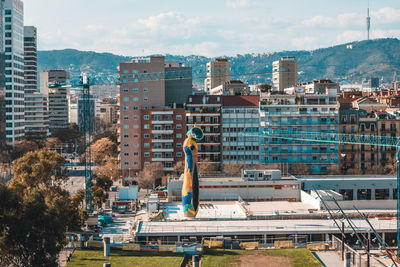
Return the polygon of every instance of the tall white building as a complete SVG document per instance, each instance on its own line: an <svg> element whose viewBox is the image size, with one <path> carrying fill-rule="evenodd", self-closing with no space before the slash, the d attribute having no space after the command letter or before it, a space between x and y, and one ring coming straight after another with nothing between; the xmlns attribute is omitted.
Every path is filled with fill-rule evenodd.
<svg viewBox="0 0 400 267"><path fill-rule="evenodd" d="M32 26L24 26L24 48L25 52L24 61L25 96L24 95L25 103L25 135L27 139L38 141L45 140L49 135L49 123L47 105L47 98L45 95L38 92L37 83L37 29Z"/></svg>
<svg viewBox="0 0 400 267"><path fill-rule="evenodd" d="M231 80L230 73L230 64L228 60L224 58L218 58L214 61L208 62L206 66L205 92L209 94L210 90L227 82Z"/></svg>
<svg viewBox="0 0 400 267"><path fill-rule="evenodd" d="M273 62L273 76L272 74L274 88L282 92L286 88L292 87L297 85L298 73L298 66L297 61L295 57L283 57L279 60Z"/></svg>
<svg viewBox="0 0 400 267"><path fill-rule="evenodd" d="M4 17L4 33L5 55L5 71L6 93L6 138L9 143L13 144L17 141L23 139L25 136L24 101L24 28L23 24L24 8L23 2L19 0L5 0L2 17Z"/></svg>
<svg viewBox="0 0 400 267"><path fill-rule="evenodd" d="M40 90L43 94L47 92L48 98L49 124L50 133L51 132L57 129L63 129L68 128L69 124L68 105L68 99L69 91L67 85L69 78L69 73L64 70L51 70L49 71L45 71L40 73Z"/></svg>
<svg viewBox="0 0 400 267"><path fill-rule="evenodd" d="M4 36L4 20L3 16L4 12L4 4L5 0L0 0L0 15L1 13L0 20L0 141L0 149L1 149L5 146L6 134L5 136L6 129L5 124L6 126L6 102L5 97L6 93L5 84L5 65Z"/></svg>

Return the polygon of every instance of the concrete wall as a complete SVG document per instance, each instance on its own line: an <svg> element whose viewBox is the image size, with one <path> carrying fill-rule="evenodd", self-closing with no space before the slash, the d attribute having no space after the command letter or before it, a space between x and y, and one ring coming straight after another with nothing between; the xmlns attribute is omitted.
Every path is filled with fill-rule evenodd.
<svg viewBox="0 0 400 267"><path fill-rule="evenodd" d="M321 209L321 206L322 204L318 197L315 197L302 190L301 191L301 202L312 205L314 207L319 210Z"/></svg>
<svg viewBox="0 0 400 267"><path fill-rule="evenodd" d="M221 177L221 181L200 181L200 200L231 200L229 201L237 200L239 196L245 200L249 201L260 200L281 200L300 201L300 183L295 180L256 181L247 182L239 181L230 181ZM168 184L168 197L170 201L174 201L177 197L180 198L181 194L182 181L170 180Z"/></svg>
<svg viewBox="0 0 400 267"><path fill-rule="evenodd" d="M345 210L355 210L354 207L355 205L359 210L363 209L372 210L376 209L377 210L383 210L381 209L388 210L392 210L396 209L396 200L355 200L351 201L337 201L341 208ZM332 201L326 201L325 203L327 204L329 208L334 210L338 210L338 208L336 204Z"/></svg>

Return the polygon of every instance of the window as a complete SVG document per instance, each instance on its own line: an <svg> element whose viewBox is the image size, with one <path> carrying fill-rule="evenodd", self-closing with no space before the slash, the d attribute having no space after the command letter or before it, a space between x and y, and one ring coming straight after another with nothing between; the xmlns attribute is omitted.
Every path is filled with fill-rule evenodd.
<svg viewBox="0 0 400 267"><path fill-rule="evenodd" d="M176 127L177 129L181 129L182 127L182 125L181 124L177 124Z"/></svg>
<svg viewBox="0 0 400 267"><path fill-rule="evenodd" d="M144 162L144 165L150 165L150 162Z"/></svg>
<svg viewBox="0 0 400 267"><path fill-rule="evenodd" d="M139 127L139 125L134 125L134 129L138 129Z"/></svg>
<svg viewBox="0 0 400 267"><path fill-rule="evenodd" d="M147 110L148 108L148 106L143 106L143 110Z"/></svg>
<svg viewBox="0 0 400 267"><path fill-rule="evenodd" d="M138 88L134 88L133 91L135 93L139 92L139 89Z"/></svg>
<svg viewBox="0 0 400 267"><path fill-rule="evenodd" d="M149 129L149 127L150 129L149 124L145 124L144 127L144 129Z"/></svg>
<svg viewBox="0 0 400 267"><path fill-rule="evenodd" d="M149 148L150 146L150 144L148 143L144 143L144 148Z"/></svg>
<svg viewBox="0 0 400 267"><path fill-rule="evenodd" d="M144 138L146 139L150 138L150 134L144 134Z"/></svg>
<svg viewBox="0 0 400 267"><path fill-rule="evenodd" d="M144 120L149 120L149 115L144 115Z"/></svg>
<svg viewBox="0 0 400 267"><path fill-rule="evenodd" d="M129 100L129 98L128 97L124 97L123 100L124 102L128 102Z"/></svg>
<svg viewBox="0 0 400 267"><path fill-rule="evenodd" d="M130 118L128 116L124 116L123 118L124 120L128 120Z"/></svg>
<svg viewBox="0 0 400 267"><path fill-rule="evenodd" d="M177 152L176 155L178 157L182 157L182 152Z"/></svg>
<svg viewBox="0 0 400 267"><path fill-rule="evenodd" d="M126 143L122 146L126 147L129 147L129 144Z"/></svg>
<svg viewBox="0 0 400 267"><path fill-rule="evenodd" d="M125 110L128 110L128 108L129 107L125 106L124 105L123 110L127 111Z"/></svg>
<svg viewBox="0 0 400 267"><path fill-rule="evenodd" d="M124 162L124 165L127 166L129 165L129 162Z"/></svg>
<svg viewBox="0 0 400 267"><path fill-rule="evenodd" d="M124 153L124 156L129 156L129 153L125 152L127 153Z"/></svg>
<svg viewBox="0 0 400 267"><path fill-rule="evenodd" d="M130 135L126 134L125 133L124 138L129 138L129 136Z"/></svg>
<svg viewBox="0 0 400 267"><path fill-rule="evenodd" d="M129 129L129 125L124 125L123 128L125 129Z"/></svg>
<svg viewBox="0 0 400 267"><path fill-rule="evenodd" d="M144 157L150 157L150 153L149 152L145 152L144 155Z"/></svg>
<svg viewBox="0 0 400 267"><path fill-rule="evenodd" d="M134 116L134 120L138 120L140 118L138 116Z"/></svg>
<svg viewBox="0 0 400 267"><path fill-rule="evenodd" d="M144 87L143 92L148 92L148 88L145 88Z"/></svg>
<svg viewBox="0 0 400 267"><path fill-rule="evenodd" d="M146 103L148 101L148 97L144 97L143 99Z"/></svg>
<svg viewBox="0 0 400 267"><path fill-rule="evenodd" d="M176 134L176 138L182 138L182 134L181 133L177 133L179 134Z"/></svg>
<svg viewBox="0 0 400 267"><path fill-rule="evenodd" d="M179 148L183 146L182 145L181 143L177 143L176 146L177 147Z"/></svg>
<svg viewBox="0 0 400 267"><path fill-rule="evenodd" d="M138 106L134 106L133 110L134 109L135 110L139 110L139 107Z"/></svg>
<svg viewBox="0 0 400 267"><path fill-rule="evenodd" d="M134 162L134 165L139 165L139 163L138 162Z"/></svg>
<svg viewBox="0 0 400 267"><path fill-rule="evenodd" d="M129 89L128 88L124 88L123 91L124 92L129 92Z"/></svg>
<svg viewBox="0 0 400 267"><path fill-rule="evenodd" d="M134 102L138 102L139 98L138 100L138 97L134 97L133 100Z"/></svg>
<svg viewBox="0 0 400 267"><path fill-rule="evenodd" d="M134 152L134 156L138 156L140 154L138 152Z"/></svg>
<svg viewBox="0 0 400 267"><path fill-rule="evenodd" d="M139 147L139 145L140 144L136 143L135 142L134 147L138 148L136 147Z"/></svg>
<svg viewBox="0 0 400 267"><path fill-rule="evenodd" d="M134 138L138 138L139 137L136 133L134 136Z"/></svg>
<svg viewBox="0 0 400 267"><path fill-rule="evenodd" d="M182 115L176 115L176 120L181 120L182 119Z"/></svg>

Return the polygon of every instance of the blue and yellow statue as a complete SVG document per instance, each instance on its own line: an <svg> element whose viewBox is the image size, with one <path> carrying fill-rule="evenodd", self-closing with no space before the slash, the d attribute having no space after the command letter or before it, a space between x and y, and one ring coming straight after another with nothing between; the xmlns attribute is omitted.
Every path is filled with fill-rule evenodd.
<svg viewBox="0 0 400 267"><path fill-rule="evenodd" d="M187 217L195 217L197 213L199 204L199 191L198 164L198 147L196 141L200 140L205 136L201 128L195 126L188 131L186 140L184 142L183 148L185 155L185 162L184 177L182 189L182 200L184 216Z"/></svg>

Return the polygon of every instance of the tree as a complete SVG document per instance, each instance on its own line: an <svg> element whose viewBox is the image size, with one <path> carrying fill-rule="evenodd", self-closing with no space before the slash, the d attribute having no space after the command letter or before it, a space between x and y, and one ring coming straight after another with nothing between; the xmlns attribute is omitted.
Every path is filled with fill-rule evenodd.
<svg viewBox="0 0 400 267"><path fill-rule="evenodd" d="M60 251L65 244L65 231L70 230L80 230L84 219L81 215L77 202L72 199L67 191L59 186L68 178L63 170L64 159L55 152L43 150L30 152L14 162L13 170L14 176L7 187L0 186L0 263L7 266L57 266L57 259Z"/></svg>
<svg viewBox="0 0 400 267"><path fill-rule="evenodd" d="M38 146L37 143L34 142L29 140L23 140L21 141L17 141L15 144L12 154L12 160L14 160L24 155L25 153L38 150Z"/></svg>
<svg viewBox="0 0 400 267"><path fill-rule="evenodd" d="M156 179L160 179L164 176L164 172L163 165L158 162L154 162L145 166L143 169L139 174L138 180L140 189L141 188L146 189L152 188L155 184Z"/></svg>
<svg viewBox="0 0 400 267"><path fill-rule="evenodd" d="M52 137L47 140L42 142L41 145L44 148L48 150L54 150L60 147L61 143L60 139L56 137Z"/></svg>
<svg viewBox="0 0 400 267"><path fill-rule="evenodd" d="M95 134L93 138L93 142L95 142L100 139L105 138L107 138L114 143L118 143L118 134L116 130L108 130L98 134Z"/></svg>
<svg viewBox="0 0 400 267"><path fill-rule="evenodd" d="M230 176L239 176L241 175L241 171L244 167L244 165L243 164L235 163L231 163L227 164L224 164L223 167L223 171Z"/></svg>
<svg viewBox="0 0 400 267"><path fill-rule="evenodd" d="M211 175L215 174L216 173L218 169L216 165L216 164L213 163L212 164L210 159L207 158L199 162L198 169L199 174L204 176Z"/></svg>
<svg viewBox="0 0 400 267"><path fill-rule="evenodd" d="M27 191L36 188L43 190L47 190L50 188L49 183L53 186L59 186L62 182L66 181L68 177L63 167L65 163L65 159L60 155L55 152L46 150L39 150L41 151L29 152L22 157L14 161L13 171L14 175L13 179L10 181L9 186L12 188Z"/></svg>
<svg viewBox="0 0 400 267"><path fill-rule="evenodd" d="M174 171L176 175L179 175L183 173L184 171L185 165L184 161L179 161L174 165L173 169L174 167Z"/></svg>
<svg viewBox="0 0 400 267"><path fill-rule="evenodd" d="M91 146L92 160L97 164L104 164L106 159L109 158L117 156L118 152L118 148L116 143L112 142L109 138L105 137L98 140L94 143Z"/></svg>
<svg viewBox="0 0 400 267"><path fill-rule="evenodd" d="M307 175L311 173L310 169L308 165L304 163L294 163L291 167L291 171L293 175Z"/></svg>
<svg viewBox="0 0 400 267"><path fill-rule="evenodd" d="M105 157L103 164L101 165L96 166L94 172L99 175L103 175L108 177L112 179L113 181L117 181L120 177L121 173L120 165L120 161L116 158L112 157Z"/></svg>
<svg viewBox="0 0 400 267"><path fill-rule="evenodd" d="M78 143L80 142L83 135L83 134L79 129L79 128L76 124L72 123L74 124L70 124L68 128L64 129L55 129L52 133L52 137L55 137L59 139L62 143Z"/></svg>

